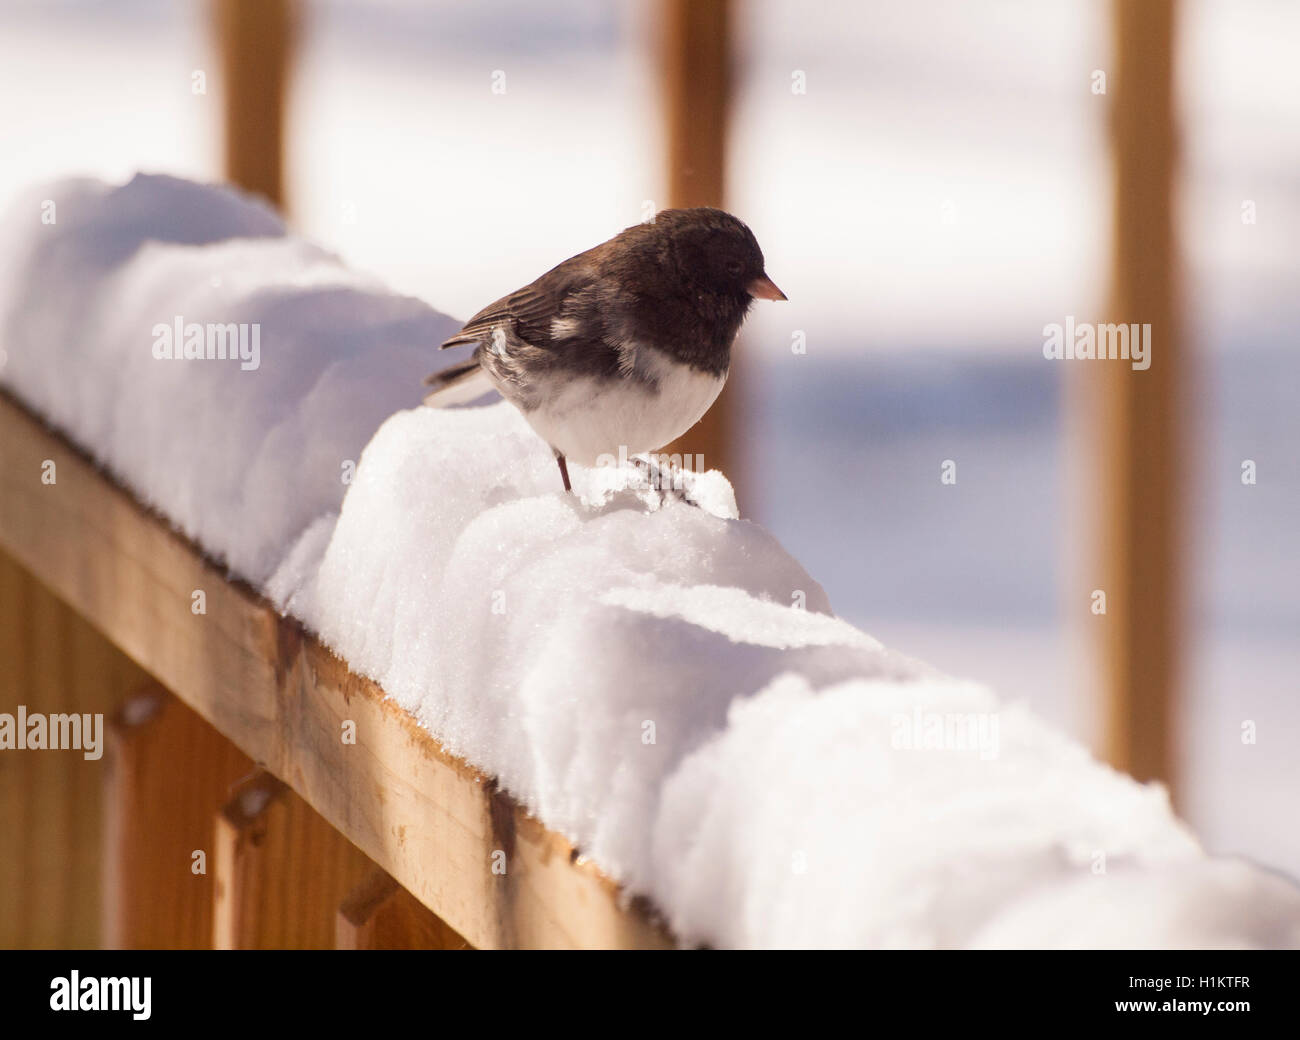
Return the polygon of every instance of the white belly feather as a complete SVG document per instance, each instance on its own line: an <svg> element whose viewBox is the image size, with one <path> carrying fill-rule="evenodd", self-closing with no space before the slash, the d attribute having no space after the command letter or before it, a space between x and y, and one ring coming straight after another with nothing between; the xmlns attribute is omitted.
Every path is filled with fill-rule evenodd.
<svg viewBox="0 0 1300 1040"><path fill-rule="evenodd" d="M684 433L700 419L716 399L726 381L726 375L714 376L673 361L653 348L640 347L635 351L635 368L656 380L657 386L635 378L604 380L577 378L562 391L524 415L531 425L551 446L578 464L593 466L601 454L617 457L622 446L628 455L657 450Z"/></svg>

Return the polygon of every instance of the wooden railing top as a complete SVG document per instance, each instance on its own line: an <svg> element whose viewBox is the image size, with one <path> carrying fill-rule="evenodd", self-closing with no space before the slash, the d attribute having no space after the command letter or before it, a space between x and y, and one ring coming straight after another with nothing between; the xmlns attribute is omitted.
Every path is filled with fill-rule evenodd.
<svg viewBox="0 0 1300 1040"><path fill-rule="evenodd" d="M520 808L491 779L449 753L403 709L244 583L231 580L198 550L10 397L0 394L0 545L121 649L263 766L292 787L342 833L475 947L666 947L673 940L643 902L623 899L618 888L566 841ZM201 588L206 594L206 614L191 613L192 594ZM44 461L55 461L55 485L42 482ZM355 745L342 740L345 720L355 723Z"/></svg>

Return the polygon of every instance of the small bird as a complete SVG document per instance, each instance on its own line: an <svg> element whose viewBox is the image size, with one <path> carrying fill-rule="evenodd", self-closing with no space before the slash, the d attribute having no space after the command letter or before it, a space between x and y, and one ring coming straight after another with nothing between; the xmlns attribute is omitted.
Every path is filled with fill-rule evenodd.
<svg viewBox="0 0 1300 1040"><path fill-rule="evenodd" d="M566 459L591 467L603 456L636 455L662 448L698 422L720 393L729 372L731 346L754 299L787 300L766 273L763 254L751 230L733 215L714 208L664 209L650 222L634 225L611 239L558 265L526 286L485 307L440 347L474 346L472 359L428 377L426 403L437 407L465 403L495 387L524 417L555 453L566 493L571 488Z"/></svg>

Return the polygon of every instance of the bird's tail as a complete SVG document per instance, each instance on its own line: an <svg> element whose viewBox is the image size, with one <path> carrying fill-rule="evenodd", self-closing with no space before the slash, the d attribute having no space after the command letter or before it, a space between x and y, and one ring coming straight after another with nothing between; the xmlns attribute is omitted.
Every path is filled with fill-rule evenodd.
<svg viewBox="0 0 1300 1040"><path fill-rule="evenodd" d="M424 383L432 388L424 399L424 404L435 407L446 407L471 401L494 388L486 374L477 361L473 360L444 369L427 377Z"/></svg>

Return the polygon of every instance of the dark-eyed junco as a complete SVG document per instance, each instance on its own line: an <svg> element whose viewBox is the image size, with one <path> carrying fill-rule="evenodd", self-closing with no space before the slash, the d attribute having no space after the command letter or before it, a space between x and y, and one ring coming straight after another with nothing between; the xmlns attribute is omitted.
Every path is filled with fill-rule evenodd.
<svg viewBox="0 0 1300 1040"><path fill-rule="evenodd" d="M764 257L751 230L736 217L715 208L662 210L652 222L634 225L608 241L567 260L529 284L481 310L441 347L474 346L473 359L430 376L426 404L441 406L470 401L495 386L555 452L566 491L571 489L565 458L590 467L603 455L617 457L621 446L629 456L661 448L693 426L714 402L727 378L732 344L754 298L787 299L764 271Z"/></svg>

